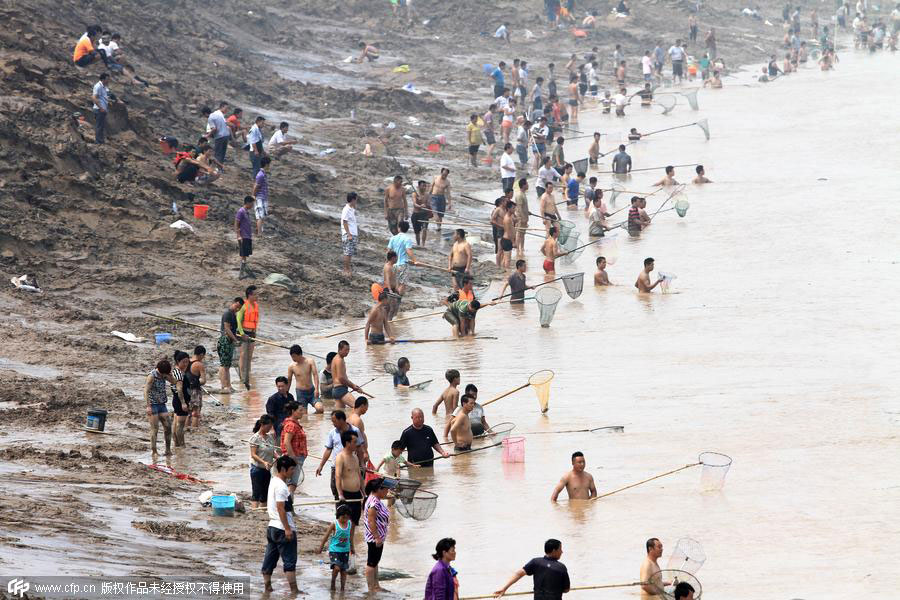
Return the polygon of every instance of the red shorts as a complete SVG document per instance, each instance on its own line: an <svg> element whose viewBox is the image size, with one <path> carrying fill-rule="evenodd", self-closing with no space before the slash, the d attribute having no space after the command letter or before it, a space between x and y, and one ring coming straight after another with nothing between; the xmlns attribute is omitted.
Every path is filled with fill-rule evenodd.
<svg viewBox="0 0 900 600"><path fill-rule="evenodd" d="M555 270L555 262L548 259L544 259L546 260L543 263L543 267L544 271L548 273L556 271Z"/></svg>

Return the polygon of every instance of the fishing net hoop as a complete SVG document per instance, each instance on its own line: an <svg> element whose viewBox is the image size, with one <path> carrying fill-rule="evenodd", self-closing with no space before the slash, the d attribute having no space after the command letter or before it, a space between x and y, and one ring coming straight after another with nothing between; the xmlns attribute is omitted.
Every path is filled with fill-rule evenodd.
<svg viewBox="0 0 900 600"><path fill-rule="evenodd" d="M395 363L385 362L383 366L385 372L391 375L395 375L399 373L399 369Z"/></svg>
<svg viewBox="0 0 900 600"><path fill-rule="evenodd" d="M557 242L564 246L570 238L571 233L575 227L575 223L567 220L560 220L558 223L558 228L559 230Z"/></svg>
<svg viewBox="0 0 900 600"><path fill-rule="evenodd" d="M731 457L718 452L704 451L698 457L698 463L702 465L701 478L701 486L704 491L714 491L721 490L724 486L725 482L725 478L733 461Z"/></svg>
<svg viewBox="0 0 900 600"><path fill-rule="evenodd" d="M611 187L610 204L614 204L618 195L624 192L624 187L618 184L614 183L609 187Z"/></svg>
<svg viewBox="0 0 900 600"><path fill-rule="evenodd" d="M589 164L589 158L586 158L573 161L573 169L576 175L579 173L587 173Z"/></svg>
<svg viewBox="0 0 900 600"><path fill-rule="evenodd" d="M426 389L434 381L429 379L409 386L409 390L415 390L420 391Z"/></svg>
<svg viewBox="0 0 900 600"><path fill-rule="evenodd" d="M569 235L565 243L562 244L562 248L567 252L560 257L560 260L563 264L570 265L574 263L580 257L585 248L581 247L580 234L576 234L574 237Z"/></svg>
<svg viewBox="0 0 900 600"><path fill-rule="evenodd" d="M708 121L709 120L705 118L698 121L696 125L701 128L704 134L707 141L710 139L710 131Z"/></svg>
<svg viewBox="0 0 900 600"><path fill-rule="evenodd" d="M571 299L576 299L582 294L584 281L584 272L563 276L561 279L564 285L566 292Z"/></svg>
<svg viewBox="0 0 900 600"><path fill-rule="evenodd" d="M599 255L603 255L606 260L608 265L612 266L617 262L619 249L618 231L611 233L607 232L598 244Z"/></svg>
<svg viewBox="0 0 900 600"><path fill-rule="evenodd" d="M542 287L536 292L534 297L539 309L539 320L542 327L549 327L555 313L556 308L562 297L562 292L558 289L554 287Z"/></svg>
<svg viewBox="0 0 900 600"><path fill-rule="evenodd" d="M690 205L689 201L682 197L674 202L674 207L677 214L681 218L685 217Z"/></svg>
<svg viewBox="0 0 900 600"><path fill-rule="evenodd" d="M550 384L556 374L551 370L547 369L533 373L529 378L528 384L534 388L542 413L546 413L549 408L549 402Z"/></svg>
<svg viewBox="0 0 900 600"><path fill-rule="evenodd" d="M624 433L625 425L620 425L618 426L603 426L591 429L587 432L592 433L602 432L619 433Z"/></svg>
<svg viewBox="0 0 900 600"><path fill-rule="evenodd" d="M490 428L491 429L480 435L474 437L473 441L480 440L502 441L504 439L508 438L510 434L515 428L515 424L510 422L503 422L497 424Z"/></svg>
<svg viewBox="0 0 900 600"><path fill-rule="evenodd" d="M686 98L692 109L692 110L697 111L699 110L698 98L698 89L694 89L686 92L680 92L682 96Z"/></svg>
<svg viewBox="0 0 900 600"><path fill-rule="evenodd" d="M420 488L416 490L411 498L399 498L395 505L398 513L405 518L411 518L418 521L427 520L435 511L438 499L438 495L432 492Z"/></svg>
<svg viewBox="0 0 900 600"><path fill-rule="evenodd" d="M686 571L675 569L663 569L653 575L648 583L659 597L666 600L675 600L674 591L677 583L686 582L694 589L694 599L699 600L702 596L702 587L698 579L691 573Z"/></svg>
<svg viewBox="0 0 900 600"><path fill-rule="evenodd" d="M676 546L667 563L667 570L680 570L688 572L695 575L705 562L707 558L699 542L689 537L683 537L676 542Z"/></svg>
<svg viewBox="0 0 900 600"><path fill-rule="evenodd" d="M416 492L422 484L420 481L410 479L396 478L386 478L386 480L390 480L395 482L395 486L393 493L396 498L400 500L406 499L412 501Z"/></svg>
<svg viewBox="0 0 900 600"><path fill-rule="evenodd" d="M659 277L661 281L660 286L663 293L668 293L672 282L678 276L673 274L664 272L659 272Z"/></svg>
<svg viewBox="0 0 900 600"><path fill-rule="evenodd" d="M662 94L662 95L657 96L655 101L657 105L661 106L663 110L662 114L667 115L674 109L677 104L677 97L673 95ZM663 97L664 98L668 99L672 104L668 104L662 101Z"/></svg>

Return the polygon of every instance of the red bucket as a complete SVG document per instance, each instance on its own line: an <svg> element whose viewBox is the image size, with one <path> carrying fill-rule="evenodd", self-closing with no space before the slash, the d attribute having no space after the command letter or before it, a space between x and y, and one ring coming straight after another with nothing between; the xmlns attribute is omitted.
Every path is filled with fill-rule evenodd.
<svg viewBox="0 0 900 600"><path fill-rule="evenodd" d="M209 209L209 205L197 204L193 206L194 213L194 217L201 220L205 220Z"/></svg>

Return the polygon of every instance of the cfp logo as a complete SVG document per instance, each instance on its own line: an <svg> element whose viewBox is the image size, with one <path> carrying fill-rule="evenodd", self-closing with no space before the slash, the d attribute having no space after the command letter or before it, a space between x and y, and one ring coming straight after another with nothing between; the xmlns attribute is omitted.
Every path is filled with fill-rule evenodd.
<svg viewBox="0 0 900 600"><path fill-rule="evenodd" d="M8 582L7 588L7 592L14 597L17 596L24 599L25 594L30 588L30 584L24 580L18 579L13 579Z"/></svg>

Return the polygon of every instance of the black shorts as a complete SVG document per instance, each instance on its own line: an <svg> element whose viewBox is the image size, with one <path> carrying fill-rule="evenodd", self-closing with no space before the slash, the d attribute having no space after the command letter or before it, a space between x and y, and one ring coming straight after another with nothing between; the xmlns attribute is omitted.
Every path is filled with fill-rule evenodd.
<svg viewBox="0 0 900 600"><path fill-rule="evenodd" d="M358 491L356 492L345 491L344 496L345 500L359 500L361 501L349 502L338 502L338 506L345 505L349 507L351 512L350 516L350 520L354 525L358 526L360 522L360 518L362 513L362 493Z"/></svg>
<svg viewBox="0 0 900 600"><path fill-rule="evenodd" d="M190 414L183 406L180 398L177 393L173 395L173 411L176 416L187 416Z"/></svg>
<svg viewBox="0 0 900 600"><path fill-rule="evenodd" d="M512 250L513 246L513 244L511 240L504 238L503 237L500 241L500 246L502 250L508 252Z"/></svg>
<svg viewBox="0 0 900 600"><path fill-rule="evenodd" d="M469 154L474 156L477 155L480 145L470 145L469 144L468 149Z"/></svg>
<svg viewBox="0 0 900 600"><path fill-rule="evenodd" d="M422 229L427 229L429 217L430 217L429 213L425 212L420 212L418 213L414 212L411 216L410 220L413 227L415 233L418 233L422 231Z"/></svg>
<svg viewBox="0 0 900 600"><path fill-rule="evenodd" d="M239 252L241 257L248 257L252 255L252 237L247 239L241 239L239 246Z"/></svg>
<svg viewBox="0 0 900 600"><path fill-rule="evenodd" d="M368 549L366 565L373 568L378 566L382 557L384 547L383 545L379 546L373 542L367 542L367 549Z"/></svg>
<svg viewBox="0 0 900 600"><path fill-rule="evenodd" d="M455 267L451 269L451 273L455 280L457 287L461 288L463 284L463 279L466 273L464 267Z"/></svg>

